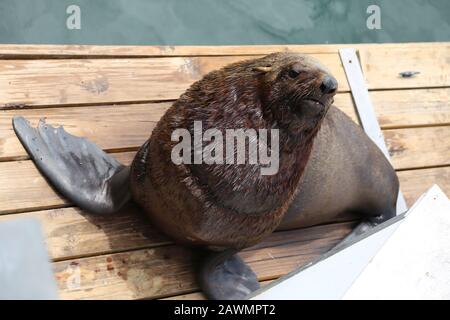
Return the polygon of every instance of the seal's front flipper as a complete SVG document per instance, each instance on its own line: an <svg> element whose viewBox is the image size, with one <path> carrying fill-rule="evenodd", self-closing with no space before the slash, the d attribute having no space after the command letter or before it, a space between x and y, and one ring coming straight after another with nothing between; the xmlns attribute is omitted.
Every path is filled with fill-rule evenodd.
<svg viewBox="0 0 450 320"><path fill-rule="evenodd" d="M67 133L62 127L54 128L41 120L36 129L31 127L29 123L22 117L13 117L13 124L14 129L19 139L38 168L57 190L75 204L89 212L98 213L112 213L121 208L130 198L129 183L128 184L129 169L121 164L85 138L79 138Z"/></svg>
<svg viewBox="0 0 450 320"><path fill-rule="evenodd" d="M199 277L200 285L204 293L209 299L222 300L236 300L243 299L252 292L260 288L259 283L255 274L245 262L238 256L234 250L219 252L209 252L202 262L200 268Z"/></svg>

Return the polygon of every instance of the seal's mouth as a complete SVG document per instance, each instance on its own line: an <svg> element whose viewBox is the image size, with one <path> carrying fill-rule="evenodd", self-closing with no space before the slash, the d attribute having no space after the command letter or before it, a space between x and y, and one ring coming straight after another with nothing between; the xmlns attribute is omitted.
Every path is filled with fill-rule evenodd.
<svg viewBox="0 0 450 320"><path fill-rule="evenodd" d="M325 115L331 105L334 101L332 98L326 98L320 99L308 97L308 98L300 100L299 102L300 108L296 109L299 111L303 111L303 113L307 110L306 114L311 115L317 115L321 117Z"/></svg>
<svg viewBox="0 0 450 320"><path fill-rule="evenodd" d="M325 116L330 107L333 102L333 97L322 97L318 98L312 97L306 97L300 100L295 104L291 105L291 110L295 117L303 122L305 121L309 122L313 125L321 121Z"/></svg>
<svg viewBox="0 0 450 320"><path fill-rule="evenodd" d="M315 132L314 130L318 128L321 122L325 117L333 101L332 97L323 97L317 98L309 96L302 99L298 100L294 103L290 105L290 109L292 117L288 117L288 125L290 133L311 132Z"/></svg>
<svg viewBox="0 0 450 320"><path fill-rule="evenodd" d="M334 99L333 98L329 99L320 99L312 98L308 98L301 101L304 102L305 102L311 105L311 104L316 106L319 107L325 108L327 109L334 101Z"/></svg>
<svg viewBox="0 0 450 320"><path fill-rule="evenodd" d="M325 108L325 104L320 100L316 99L313 99L309 98L311 99L306 99L301 102L306 103L310 105L311 105L311 104L316 106L319 107Z"/></svg>

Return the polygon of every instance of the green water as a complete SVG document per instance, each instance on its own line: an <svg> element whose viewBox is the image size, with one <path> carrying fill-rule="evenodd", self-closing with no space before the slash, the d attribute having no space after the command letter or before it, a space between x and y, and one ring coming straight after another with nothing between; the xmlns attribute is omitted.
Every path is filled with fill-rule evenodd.
<svg viewBox="0 0 450 320"><path fill-rule="evenodd" d="M425 1L421 0L387 0L383 1L353 0L271 0L113 0L0 0L0 43L55 44L105 44L128 45L190 45L319 43L401 42L420 41L450 41L450 0ZM79 5L81 12L81 30L69 30L66 26L66 8L70 5ZM381 30L371 30L366 27L367 7L371 4L377 4L381 10Z"/></svg>

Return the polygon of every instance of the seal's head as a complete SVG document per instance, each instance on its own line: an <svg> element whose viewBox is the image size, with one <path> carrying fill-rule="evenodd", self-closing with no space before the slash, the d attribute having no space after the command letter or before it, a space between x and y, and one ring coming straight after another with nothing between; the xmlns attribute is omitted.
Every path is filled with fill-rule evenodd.
<svg viewBox="0 0 450 320"><path fill-rule="evenodd" d="M333 98L337 91L338 85L337 81L325 67L318 61L312 57L295 53L274 53L257 60L253 70L259 74L261 81L261 98L264 106L272 115L279 126L286 128L293 134L304 132L311 132L317 130L321 121L333 102Z"/></svg>

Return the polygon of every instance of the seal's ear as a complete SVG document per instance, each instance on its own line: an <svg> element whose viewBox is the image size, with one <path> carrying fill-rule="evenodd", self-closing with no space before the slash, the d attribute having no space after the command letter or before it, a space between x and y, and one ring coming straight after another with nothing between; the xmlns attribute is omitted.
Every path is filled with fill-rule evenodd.
<svg viewBox="0 0 450 320"><path fill-rule="evenodd" d="M264 66L260 67L255 67L251 70L256 71L263 73L266 73L272 70L272 67L270 66Z"/></svg>

